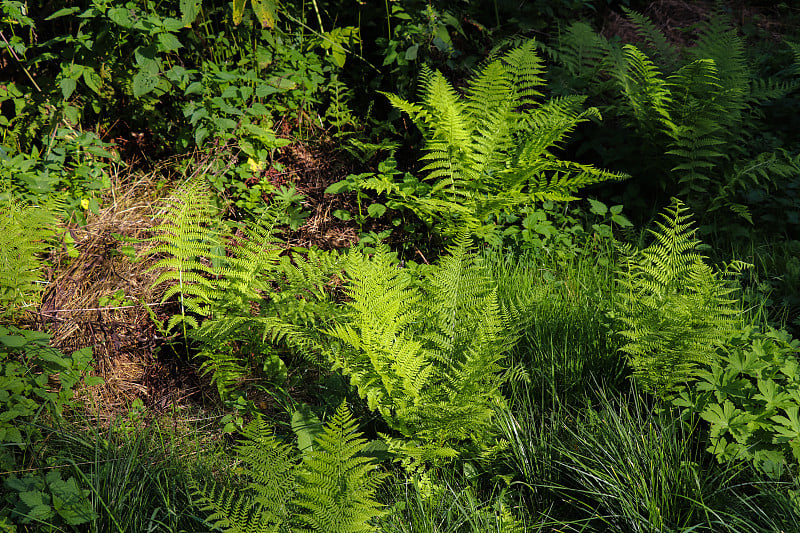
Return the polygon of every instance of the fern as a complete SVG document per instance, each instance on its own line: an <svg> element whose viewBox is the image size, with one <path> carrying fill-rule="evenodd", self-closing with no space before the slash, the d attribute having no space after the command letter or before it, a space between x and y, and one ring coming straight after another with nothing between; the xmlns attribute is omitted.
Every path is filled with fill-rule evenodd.
<svg viewBox="0 0 800 533"><path fill-rule="evenodd" d="M154 287L164 283L170 283L162 298L162 304L177 294L179 298L181 313L171 317L167 325L167 330L171 330L181 323L185 337L188 327L197 328L199 324L194 315L205 316L209 315L211 298L214 287L210 279L215 273L213 265L222 255L222 230L216 217L217 209L211 204L212 196L210 189L199 181L191 181L167 201L158 216L160 222L150 230L155 235L148 240L156 244L147 254L164 256L150 268L162 271L153 283Z"/></svg>
<svg viewBox="0 0 800 533"><path fill-rule="evenodd" d="M356 432L356 427L344 403L337 410L333 418L326 426L323 433L317 437L315 447L304 455L302 464L297 474L298 482L296 505L303 510L297 517L298 521L306 526L308 531L353 533L369 533L375 530L369 523L384 514L380 505L373 499L385 474L378 473L368 457L360 456L368 442Z"/></svg>
<svg viewBox="0 0 800 533"><path fill-rule="evenodd" d="M209 188L198 182L191 182L167 201L151 239L156 245L149 253L163 256L152 268L164 269L153 285L169 283L162 302L178 294L182 310L168 321L167 330L182 324L184 337L199 343L198 356L203 359L202 372L210 375L222 398L229 395L250 371L254 358L268 377L284 377L287 369L275 345L287 346L312 361L319 362L320 345L319 320L334 313L335 306L324 288L341 268L340 259L335 255L309 251L305 259L298 251L290 258L284 255L283 243L278 237L285 203L271 204L259 219L237 227L235 233L219 224Z"/></svg>
<svg viewBox="0 0 800 533"><path fill-rule="evenodd" d="M593 95L603 91L608 81L603 71L608 67L611 46L607 40L584 22L574 22L561 32L555 44L551 46L543 47L545 51L556 63L550 70L552 80L551 85L557 94L583 94L587 91L591 91Z"/></svg>
<svg viewBox="0 0 800 533"><path fill-rule="evenodd" d="M391 94L385 94L393 106L409 115L426 139L423 170L432 186L422 195L401 193L396 185L382 180L364 180L360 186L393 195L398 203L413 210L427 223L444 232L457 233L461 225L475 232L492 217L519 205L543 199L569 199L581 187L611 179L622 179L623 175L561 161L549 151L581 122L599 115L595 109L585 112L574 107L579 99L568 100L569 106L557 101L543 105L537 102L543 82L543 68L532 40L500 57L492 57L471 80L464 97L460 96L440 73L423 68L420 78L422 103L411 103Z"/></svg>
<svg viewBox="0 0 800 533"><path fill-rule="evenodd" d="M243 433L243 439L236 448L237 455L242 462L243 473L249 480L245 488L240 491L199 484L193 480L194 492L203 510L210 512L206 522L228 533L256 533L297 531L346 532L356 533L374 531L368 523L383 514L381 507L373 498L385 474L377 472L369 459L361 455L365 450L366 442L357 431L346 405L342 404L324 430L315 440L314 450L305 452L302 461L298 460L296 451L291 445L281 444L260 417L247 425Z"/></svg>
<svg viewBox="0 0 800 533"><path fill-rule="evenodd" d="M12 317L20 311L35 304L44 286L42 278L42 270L45 264L42 256L52 246L57 220L51 209L18 203L12 199L0 203L0 318Z"/></svg>
<svg viewBox="0 0 800 533"><path fill-rule="evenodd" d="M657 28L650 18L636 11L630 9L624 6L621 6L627 17L634 25L638 34L644 40L643 47L644 51L658 60L669 73L677 67L679 59L679 55L675 48L670 44L662 31Z"/></svg>
<svg viewBox="0 0 800 533"><path fill-rule="evenodd" d="M725 341L737 327L737 301L730 296L734 289L725 280L728 272L742 270L747 264L735 262L721 272L706 264L705 259L698 251L700 242L694 238L691 217L686 208L679 200L673 199L671 206L666 209L655 231L650 231L656 240L647 248L624 258L624 270L618 279L622 292L616 314L623 329L619 333L626 341L621 350L627 354L636 378L649 389L665 395L688 378L693 367L698 363L709 361L714 355L715 348Z"/></svg>
<svg viewBox="0 0 800 533"><path fill-rule="evenodd" d="M203 510L212 512L205 520L223 530L232 533L252 533L284 531L291 516L290 504L296 488L295 471L298 463L291 445L280 444L262 418L257 418L245 427L242 440L236 448L237 457L242 461L242 468L250 480L245 489L247 496L228 489L195 485L195 492Z"/></svg>
<svg viewBox="0 0 800 533"><path fill-rule="evenodd" d="M398 267L391 254L383 248L370 259L357 254L348 273L352 280L347 291L350 298L348 320L330 329L329 333L344 343L344 348L330 355L335 368L341 369L372 409L378 411L392 428L409 438L413 438L449 453L452 445L468 440L480 443L492 432L493 406L503 401L498 389L503 375L502 356L516 341L508 326L509 319L500 309L493 284L469 247L466 235L462 234L446 256L420 281L414 280L406 270Z"/></svg>

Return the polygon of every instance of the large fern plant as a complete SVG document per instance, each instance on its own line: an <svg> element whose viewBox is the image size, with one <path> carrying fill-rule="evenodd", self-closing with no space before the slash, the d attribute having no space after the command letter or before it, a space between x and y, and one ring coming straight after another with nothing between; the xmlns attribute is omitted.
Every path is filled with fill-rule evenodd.
<svg viewBox="0 0 800 533"><path fill-rule="evenodd" d="M420 281L399 265L391 253L383 248L370 258L357 253L348 271L351 281L346 291L349 297L347 318L328 332L343 343L340 349L331 353L333 365L347 375L369 407L379 412L393 430L427 447L432 455L449 456L455 454L455 444L470 440L481 444L492 429L494 407L503 403L500 387L506 375L502 357L514 344L515 338L509 319L499 306L494 285L475 253L469 250L467 234L462 234L444 257Z"/></svg>
<svg viewBox="0 0 800 533"><path fill-rule="evenodd" d="M367 442L359 433L346 405L342 404L315 440L314 449L305 453L300 460L291 445L281 443L261 419L256 419L245 428L243 441L237 446L237 454L243 465L243 473L250 479L244 491L237 491L194 483L195 493L203 508L211 513L206 521L228 533L316 532L327 533L369 533L375 530L371 523L385 512L375 500L376 491L385 475L377 471L371 460L363 455Z"/></svg>
<svg viewBox="0 0 800 533"><path fill-rule="evenodd" d="M699 38L685 53L686 59L681 63L666 44L666 40L647 18L630 11L629 16L647 38L644 48L626 44L614 58L612 71L623 94L621 109L630 117L639 134L652 146L660 150L670 178L659 177L672 192L690 200L695 207L711 211L724 207L750 219L748 208L736 199L738 192L776 180L771 174L786 173L787 159L782 152L751 151L746 148L758 131L761 104L785 97L800 86L798 81L758 77L746 59L745 44L725 17L719 14L700 26ZM745 173L731 167L734 160L739 162L738 168L750 168ZM757 151L760 143L752 143Z"/></svg>
<svg viewBox="0 0 800 533"><path fill-rule="evenodd" d="M616 313L621 335L625 342L621 349L625 353L637 379L652 391L666 395L687 379L696 364L709 361L714 357L716 348L725 342L739 325L739 306L732 294L735 288L726 279L727 275L748 266L740 262L733 262L721 271L711 267L699 252L700 241L694 238L691 217L686 207L677 199L673 199L653 233L655 241L643 250L623 256L623 270L619 277L620 293Z"/></svg>
<svg viewBox="0 0 800 533"><path fill-rule="evenodd" d="M203 370L211 376L223 397L233 391L244 376L253 372L279 379L287 374L283 358L287 349L314 362L320 362L318 341L322 336L318 331L333 312L334 305L324 287L338 270L341 261L338 256L311 251L286 256L279 236L281 229L279 222L286 206L279 203L271 205L260 218L241 225L221 224L213 195L206 184L191 181L164 203L151 239L156 245L148 252L160 257L153 268L161 271L154 285L167 285L162 302L176 298L180 310L169 319L165 329L172 331L180 326L184 338L195 343L200 357L204 359Z"/></svg>
<svg viewBox="0 0 800 533"><path fill-rule="evenodd" d="M493 55L471 80L464 95L459 94L440 72L423 67L420 79L420 103L412 103L392 94L385 94L393 106L406 113L421 131L425 140L422 171L428 186L413 188L405 187L386 174L365 179L361 186L386 194L397 204L413 210L424 221L443 233L455 234L465 228L476 232L491 222L492 218L517 206L545 199L568 200L582 187L605 180L620 179L623 175L564 160L556 156L554 150L582 121L600 117L596 109L583 110L584 97L553 98L542 103L543 67L533 40L499 57Z"/></svg>

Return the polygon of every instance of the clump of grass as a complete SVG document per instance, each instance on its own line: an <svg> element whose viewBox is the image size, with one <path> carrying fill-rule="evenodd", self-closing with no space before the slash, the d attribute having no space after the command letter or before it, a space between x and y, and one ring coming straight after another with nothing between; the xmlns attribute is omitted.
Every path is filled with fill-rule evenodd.
<svg viewBox="0 0 800 533"><path fill-rule="evenodd" d="M208 442L208 435L201 431L189 431L178 433L154 420L147 423L143 420L118 422L107 429L99 429L87 419L71 421L70 425L50 428L50 435L39 455L47 460L38 470L45 472L53 468L61 469L64 477L73 476L85 493L94 518L80 526L80 530L93 533L162 531L167 532L192 531L208 531L208 526L203 523L203 515L192 500L189 481L190 476L209 477L212 473L229 471L222 447Z"/></svg>

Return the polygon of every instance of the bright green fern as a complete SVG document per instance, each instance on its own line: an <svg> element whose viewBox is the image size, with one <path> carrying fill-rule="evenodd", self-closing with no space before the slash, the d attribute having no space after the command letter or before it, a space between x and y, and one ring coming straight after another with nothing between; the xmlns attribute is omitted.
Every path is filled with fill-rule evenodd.
<svg viewBox="0 0 800 533"><path fill-rule="evenodd" d="M552 152L582 121L600 117L596 109L583 110L583 97L571 97L540 103L543 68L534 42L530 41L500 57L492 57L471 80L464 96L460 95L440 72L423 68L420 78L421 103L412 103L392 94L386 95L393 106L408 114L425 138L425 153L421 158L429 187L411 191L385 176L365 180L361 186L386 193L399 204L411 209L428 224L445 233L454 234L464 228L477 233L495 216L521 205L545 199L568 200L582 187L602 181L620 179L623 175L559 159Z"/></svg>
<svg viewBox="0 0 800 533"><path fill-rule="evenodd" d="M346 290L350 298L348 319L330 330L330 334L344 343L342 349L331 354L333 365L347 375L371 409L378 411L392 428L406 437L430 444L432 452L452 455L452 446L462 441L472 440L481 443L492 430L494 407L504 401L499 389L504 377L503 355L514 345L515 337L508 325L510 321L498 304L495 287L467 244L469 238L463 233L446 256L421 280L414 279L407 270L401 268L385 248L370 257L356 255L348 272L352 281Z"/></svg>
<svg viewBox="0 0 800 533"><path fill-rule="evenodd" d="M53 211L47 208L21 204L13 200L0 202L0 318L7 318L35 304L44 287L42 272L44 265L43 254L51 247L57 221Z"/></svg>
<svg viewBox="0 0 800 533"><path fill-rule="evenodd" d="M178 295L181 311L168 320L167 329L172 330L181 325L184 339L194 341L204 362L202 368L217 386L221 397L226 397L238 387L243 377L254 372L278 381L286 377L287 370L282 357L288 349L314 362L321 362L320 331L336 308L325 288L342 268L342 258L335 254L312 251L285 254L284 244L279 237L287 203L277 202L269 205L260 218L238 225L220 223L212 192L201 182L190 182L165 203L150 241L157 244L149 253L158 255L159 259L153 268L163 270L153 285L168 284L162 302Z"/></svg>
<svg viewBox="0 0 800 533"><path fill-rule="evenodd" d="M729 272L739 271L747 265L736 261L721 272L706 264L705 259L698 251L700 242L695 239L690 215L680 200L674 199L663 215L655 231L650 231L656 240L645 249L622 258L624 269L619 278L621 290L616 314L621 328L620 334L626 341L621 350L626 353L636 378L652 391L667 394L686 380L697 363L706 362L713 358L717 347L726 341L737 328L739 308L737 302L730 294L735 290L725 279Z"/></svg>
<svg viewBox="0 0 800 533"><path fill-rule="evenodd" d="M338 532L343 533L372 533L375 529L369 523L384 514L380 504L373 500L385 474L377 472L370 458L362 456L367 442L356 430L356 425L346 407L343 403L318 437L312 450L306 451L301 465L297 472L298 487L295 503L301 510L296 519L301 525L296 531Z"/></svg>
<svg viewBox="0 0 800 533"><path fill-rule="evenodd" d="M367 533L375 530L371 523L385 512L375 500L376 491L385 475L377 471L371 460L363 455L367 441L358 432L346 405L342 404L317 438L313 450L305 452L300 461L293 446L281 443L261 419L255 420L246 427L243 435L244 439L237 447L237 455L241 459L244 473L250 480L245 489L240 492L228 489L204 486L194 483L195 493L204 510L211 512L206 521L227 533L267 533L278 532Z"/></svg>
<svg viewBox="0 0 800 533"><path fill-rule="evenodd" d="M189 327L198 328L197 317L207 316L210 311L211 293L213 289L211 278L215 275L214 264L223 254L222 245L222 231L216 208L212 203L212 194L208 186L198 181L191 181L166 201L158 216L159 223L150 230L155 235L149 239L156 244L147 254L161 256L152 269L162 271L152 285L169 284L162 298L162 303L177 295L179 299L181 313L171 317L167 325L167 331L180 324L185 336Z"/></svg>

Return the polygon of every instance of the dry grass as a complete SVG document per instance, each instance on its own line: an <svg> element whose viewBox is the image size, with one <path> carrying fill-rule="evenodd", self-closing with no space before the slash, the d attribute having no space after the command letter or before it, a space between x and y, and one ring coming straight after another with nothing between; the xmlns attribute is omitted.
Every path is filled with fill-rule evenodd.
<svg viewBox="0 0 800 533"><path fill-rule="evenodd" d="M117 173L98 213L89 215L85 227L70 223L67 229L75 243L76 257L70 257L66 246L53 257L56 269L39 311L40 326L52 334L53 345L66 352L85 347L92 347L96 363L96 373L104 378L105 385L93 389L87 400L102 419L109 420L126 409L134 399L141 398L147 406L165 408L198 392L198 384L191 372L176 372L175 361L163 362L156 355L164 340L150 314L163 318L169 314L168 304L160 304L165 287L151 287L158 273L150 269L157 259L144 254L153 245L147 241L149 229L155 225L155 216L160 194L157 184L168 171L168 162L163 167L145 175L128 172ZM102 298L112 296L121 290L125 301L100 305ZM123 246L132 246L138 259L133 261L122 252Z"/></svg>

